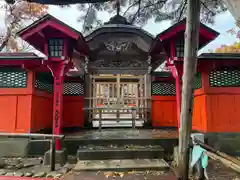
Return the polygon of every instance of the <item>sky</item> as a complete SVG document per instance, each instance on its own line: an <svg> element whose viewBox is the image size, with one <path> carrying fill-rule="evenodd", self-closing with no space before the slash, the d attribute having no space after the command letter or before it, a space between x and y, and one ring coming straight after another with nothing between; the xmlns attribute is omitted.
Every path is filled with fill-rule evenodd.
<svg viewBox="0 0 240 180"><path fill-rule="evenodd" d="M202 52L208 52L209 50L213 50L219 47L223 44L229 45L235 42L236 40L236 36L229 34L227 31L234 27L235 27L235 20L231 14L230 12L225 12L218 15L217 14L216 20L214 25L205 24L208 26L212 28L220 33L220 36L209 44L204 48L199 51ZM56 6L50 6L49 11L49 13L74 28L80 31L81 33L81 23L78 23L76 20L80 12L77 10L75 6L73 6L70 8L65 8L63 9ZM155 23L152 19L142 28L144 29L150 33L155 36L171 26L171 23L168 21L164 21L160 23ZM104 12L101 12L97 15L104 21L108 21L109 19L109 14Z"/></svg>
<svg viewBox="0 0 240 180"><path fill-rule="evenodd" d="M229 45L236 41L236 36L227 33L228 30L234 27L235 27L235 21L232 15L228 12L225 12L218 15L217 14L216 20L214 25L210 25L206 24L207 25L220 33L220 36L209 44L204 48L200 50L200 54L202 52L208 52L209 50L213 50L219 47L223 44ZM50 14L67 24L81 32L82 23L77 22L77 19L80 13L77 9L76 6L72 6L69 8L61 8L57 6L50 6L49 11ZM155 23L151 18L149 21L143 28L144 29L150 33L155 36L160 33L164 30L171 26L171 23L168 21L164 21L160 23ZM1 31L5 29L4 24L4 12L0 10L0 29ZM108 21L109 19L109 14L105 12L101 12L97 15L104 21Z"/></svg>

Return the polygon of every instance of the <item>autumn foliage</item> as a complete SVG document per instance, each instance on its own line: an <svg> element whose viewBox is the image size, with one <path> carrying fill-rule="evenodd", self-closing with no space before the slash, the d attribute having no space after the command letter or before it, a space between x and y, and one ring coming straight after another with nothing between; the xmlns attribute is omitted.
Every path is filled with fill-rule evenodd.
<svg viewBox="0 0 240 180"><path fill-rule="evenodd" d="M24 44L20 39L16 38L16 32L38 19L42 16L47 13L48 7L48 6L32 3L28 3L25 1L21 0L17 0L14 4L9 4L5 3L0 6L0 10L5 12L4 22L5 24L5 30L1 30L0 37L0 51L11 51L9 52L18 51L23 51L28 45Z"/></svg>
<svg viewBox="0 0 240 180"><path fill-rule="evenodd" d="M215 50L216 53L239 53L240 51L240 42L235 42L234 44L230 45L223 45Z"/></svg>

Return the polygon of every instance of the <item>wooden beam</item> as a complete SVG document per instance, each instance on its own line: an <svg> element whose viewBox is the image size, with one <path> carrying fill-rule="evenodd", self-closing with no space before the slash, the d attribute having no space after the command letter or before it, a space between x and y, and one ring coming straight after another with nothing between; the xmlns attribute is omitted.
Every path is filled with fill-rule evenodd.
<svg viewBox="0 0 240 180"><path fill-rule="evenodd" d="M200 0L188 0L187 9L187 18L185 36L184 59L184 71L183 75L182 98L181 110L180 123L179 145L178 168L178 180L188 180L189 162L189 150L190 136L192 129L192 120L193 98L194 87L195 81L195 77L197 66L197 56L199 36L200 20Z"/></svg>

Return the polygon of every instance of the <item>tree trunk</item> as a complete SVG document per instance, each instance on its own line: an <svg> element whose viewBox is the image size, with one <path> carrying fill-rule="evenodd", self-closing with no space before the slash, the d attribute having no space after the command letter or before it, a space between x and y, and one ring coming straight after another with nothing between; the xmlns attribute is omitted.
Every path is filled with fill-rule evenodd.
<svg viewBox="0 0 240 180"><path fill-rule="evenodd" d="M200 0L188 0L187 9L187 18L185 36L184 59L184 71L183 75L182 98L181 111L180 122L179 145L179 154L178 175L180 180L188 180L189 162L189 148L190 136L192 128L192 120L193 98L194 87L195 81L195 77L197 65L197 55L199 40L200 15Z"/></svg>
<svg viewBox="0 0 240 180"><path fill-rule="evenodd" d="M238 0L224 0L224 4L226 5L228 9L231 13L237 22L239 23L240 19L240 10L239 12L240 5L240 1Z"/></svg>

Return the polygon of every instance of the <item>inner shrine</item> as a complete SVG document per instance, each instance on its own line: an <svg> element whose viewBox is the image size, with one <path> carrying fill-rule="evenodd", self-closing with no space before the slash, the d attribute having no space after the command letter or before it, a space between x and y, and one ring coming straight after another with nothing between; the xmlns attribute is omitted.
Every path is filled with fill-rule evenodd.
<svg viewBox="0 0 240 180"><path fill-rule="evenodd" d="M20 132L28 133L44 131L52 129L54 134L64 133L64 129L76 128L81 129L101 127L112 128L118 127L157 128L170 127L179 128L179 124L181 104L181 87L183 71L184 41L184 35L186 24L186 20L181 21L162 32L155 37L142 29L132 25L122 16L116 15L103 25L86 36L52 16L48 14L19 32L18 36L45 55L45 57L40 57L33 53L0 53L0 117L1 121L0 132ZM240 68L239 56L232 54L203 53L199 55L194 96L193 130L205 133L210 132L238 132L240 128L235 125L238 119L239 111L237 111L240 100L240 90L239 86ZM201 23L200 30L199 48L202 48L215 39L219 33ZM57 141L57 149L62 148ZM159 70L159 66L164 67Z"/></svg>

